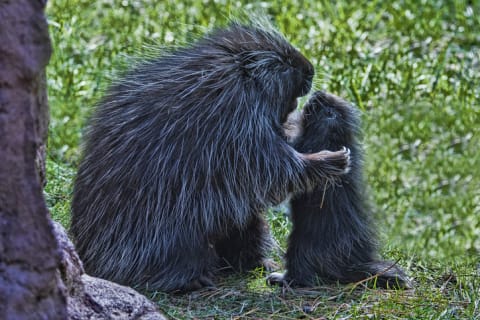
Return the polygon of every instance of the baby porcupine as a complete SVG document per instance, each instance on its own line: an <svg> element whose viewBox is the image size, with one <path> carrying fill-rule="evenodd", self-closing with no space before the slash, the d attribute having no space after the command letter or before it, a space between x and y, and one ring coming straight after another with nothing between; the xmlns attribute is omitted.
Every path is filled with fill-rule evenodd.
<svg viewBox="0 0 480 320"><path fill-rule="evenodd" d="M215 30L191 45L176 50L137 65L112 86L97 107L86 133L84 150L73 191L71 233L87 273L141 289L150 289L166 291L195 289L212 284L211 274L225 264L237 270L247 270L262 264L269 245L269 233L262 214L267 208L284 200L289 192L300 192L346 172L349 164L349 149L302 154L294 150L284 139L282 124L297 105L297 98L310 90L314 70L309 61L279 34L270 28L255 24L243 25L233 22L229 27Z"/></svg>
<svg viewBox="0 0 480 320"><path fill-rule="evenodd" d="M402 270L392 262L377 260L377 233L371 212L367 202L365 184L362 173L362 148L359 141L360 129L360 122L358 110L338 97L322 92L316 92L311 97L301 113L293 114L286 123L286 133L295 149L299 152L310 153L325 149L336 149L344 145L351 150L351 167L348 173L338 178L333 185L320 184L312 191L295 194L290 203L293 228L289 238L286 256L286 274L274 273L268 278L270 283L288 283L294 286L315 286L319 281L347 283L360 281L374 275L378 275L373 283L380 287L403 288L410 286L408 278Z"/></svg>

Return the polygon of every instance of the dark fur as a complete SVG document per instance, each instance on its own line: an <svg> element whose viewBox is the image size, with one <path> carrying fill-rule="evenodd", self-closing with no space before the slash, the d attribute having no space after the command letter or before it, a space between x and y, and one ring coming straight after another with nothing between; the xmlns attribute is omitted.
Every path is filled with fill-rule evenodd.
<svg viewBox="0 0 480 320"><path fill-rule="evenodd" d="M320 184L313 191L295 195L290 202L293 225L286 256L286 275L272 275L273 282L280 280L299 286L314 286L319 281L337 281L341 283L356 282L377 274L376 285L382 287L408 287L408 280L403 271L391 262L377 260L376 228L367 202L365 184L362 174L362 147L358 140L360 133L359 112L351 105L335 96L321 92L316 92L309 101L298 119L299 131L293 139L293 145L298 152L309 153L325 149L335 149L346 145L351 151L352 160L350 172L338 179L335 185Z"/></svg>
<svg viewBox="0 0 480 320"><path fill-rule="evenodd" d="M343 174L348 167L349 153L347 149L334 152L324 151L312 154L299 154L284 140L282 124L296 105L296 99L309 91L314 71L312 65L279 34L262 26L233 24L229 28L216 30L190 46L176 50L136 66L111 88L95 112L85 138L84 156L80 164L74 188L71 232L87 272L93 275L140 288L166 291L195 289L212 283L210 277L215 270L225 264L237 270L248 270L262 263L269 245L269 235L262 214L265 209L280 202L292 191L304 191L323 181Z"/></svg>

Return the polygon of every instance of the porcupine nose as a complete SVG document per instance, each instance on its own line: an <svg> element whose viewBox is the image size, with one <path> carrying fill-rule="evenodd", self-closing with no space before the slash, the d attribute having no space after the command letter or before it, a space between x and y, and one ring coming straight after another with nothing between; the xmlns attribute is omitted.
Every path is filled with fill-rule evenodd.
<svg viewBox="0 0 480 320"><path fill-rule="evenodd" d="M311 90L312 84L313 75L312 75L305 76L305 78L304 83L301 89L300 96L303 96L307 94Z"/></svg>

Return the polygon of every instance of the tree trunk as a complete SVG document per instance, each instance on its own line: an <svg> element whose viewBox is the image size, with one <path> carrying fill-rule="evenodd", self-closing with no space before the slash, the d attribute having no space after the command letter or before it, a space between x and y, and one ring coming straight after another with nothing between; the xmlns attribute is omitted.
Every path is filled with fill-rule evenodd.
<svg viewBox="0 0 480 320"><path fill-rule="evenodd" d="M47 25L44 14L45 0L0 0L0 319L67 319L65 295L58 271L60 256L42 193L44 178L43 161L49 114L46 94L45 67L50 57L51 49Z"/></svg>

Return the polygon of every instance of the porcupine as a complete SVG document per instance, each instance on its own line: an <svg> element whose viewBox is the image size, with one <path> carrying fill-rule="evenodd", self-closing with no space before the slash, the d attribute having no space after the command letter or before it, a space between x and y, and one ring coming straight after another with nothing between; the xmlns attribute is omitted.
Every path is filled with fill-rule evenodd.
<svg viewBox="0 0 480 320"><path fill-rule="evenodd" d="M245 24L234 22L227 27L216 29L194 43L138 64L112 85L94 112L85 135L83 155L74 185L72 208L71 233L86 270L90 274L141 289L168 291L186 291L212 285L212 273L225 263L236 270L246 271L262 264L269 246L269 231L262 215L267 208L280 202L291 192L311 189L315 185L343 174L349 169L349 149L300 154L284 140L282 124L296 107L298 98L310 91L314 70L310 62L274 29L253 23Z"/></svg>
<svg viewBox="0 0 480 320"><path fill-rule="evenodd" d="M337 282L344 283L357 282L373 276L371 283L375 283L378 287L405 288L410 286L409 280L402 269L393 262L378 260L376 225L368 202L362 164L363 152L359 139L361 133L359 112L356 108L337 96L320 91L313 94L301 112L292 113L285 125L286 135L298 152L309 153L325 149L334 149L340 146L345 146L351 150L351 164L350 171L337 179L334 185L319 184L314 190L295 194L290 201L290 210L293 226L288 242L286 257L286 273L272 273L268 279L270 283L287 284L294 286L313 286L321 282Z"/></svg>

